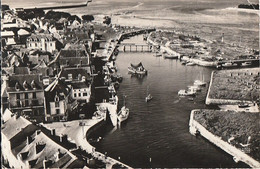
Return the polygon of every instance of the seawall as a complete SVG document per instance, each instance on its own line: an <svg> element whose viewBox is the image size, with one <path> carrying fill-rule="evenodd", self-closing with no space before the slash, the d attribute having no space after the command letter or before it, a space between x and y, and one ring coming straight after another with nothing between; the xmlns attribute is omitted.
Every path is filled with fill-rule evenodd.
<svg viewBox="0 0 260 169"><path fill-rule="evenodd" d="M192 110L191 115L190 113L189 130L192 135L196 135L199 132L201 136L205 137L209 141L229 154L233 156L233 158L236 162L241 161L247 164L251 167L255 168L259 168L260 167L260 163L240 150L228 143L222 140L221 137L219 137L215 135L210 132L198 122L194 119L194 114L196 110Z"/></svg>

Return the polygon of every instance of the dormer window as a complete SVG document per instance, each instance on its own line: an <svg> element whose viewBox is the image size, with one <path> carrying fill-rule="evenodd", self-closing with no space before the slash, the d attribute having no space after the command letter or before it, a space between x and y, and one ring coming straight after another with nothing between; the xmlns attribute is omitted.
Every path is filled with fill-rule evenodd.
<svg viewBox="0 0 260 169"><path fill-rule="evenodd" d="M19 83L17 81L15 85L15 90L18 91L20 90Z"/></svg>
<svg viewBox="0 0 260 169"><path fill-rule="evenodd" d="M36 87L36 84L34 80L31 82L31 86L35 91Z"/></svg>
<svg viewBox="0 0 260 169"><path fill-rule="evenodd" d="M54 100L55 98L55 102L59 102L59 98L57 94L56 93Z"/></svg>
<svg viewBox="0 0 260 169"><path fill-rule="evenodd" d="M29 86L27 83L26 79L23 83L23 86L25 90L28 90Z"/></svg>
<svg viewBox="0 0 260 169"><path fill-rule="evenodd" d="M85 81L86 79L86 77L84 76L82 76L82 81Z"/></svg>

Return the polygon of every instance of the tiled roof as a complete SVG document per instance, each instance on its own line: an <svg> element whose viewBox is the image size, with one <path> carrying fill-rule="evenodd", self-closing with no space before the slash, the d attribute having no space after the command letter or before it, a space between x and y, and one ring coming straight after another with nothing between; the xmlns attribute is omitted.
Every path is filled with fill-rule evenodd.
<svg viewBox="0 0 260 169"><path fill-rule="evenodd" d="M31 124L30 122L23 117L22 116L18 117L17 116L13 116L12 118L7 121L2 125L2 129L1 131L7 138L8 139L10 140L12 138L20 132L22 131L20 130Z"/></svg>
<svg viewBox="0 0 260 169"><path fill-rule="evenodd" d="M55 40L53 36L50 34L38 33L40 34L33 34L26 39L28 40L37 41L41 41L41 39L46 39L50 41L54 41Z"/></svg>
<svg viewBox="0 0 260 169"><path fill-rule="evenodd" d="M12 31L1 31L1 37L12 36L14 36L14 32Z"/></svg>
<svg viewBox="0 0 260 169"><path fill-rule="evenodd" d="M90 86L85 82L75 82L71 83L71 84L73 88L74 89L78 89L87 88Z"/></svg>
<svg viewBox="0 0 260 169"><path fill-rule="evenodd" d="M45 88L45 92L47 92L46 95L46 100L50 102L53 101L54 101L56 95L58 96L60 100L62 100L69 95L71 89L62 81L59 79L57 79L53 81L50 85Z"/></svg>
<svg viewBox="0 0 260 169"><path fill-rule="evenodd" d="M18 87L19 91L25 91L27 87L27 90L34 90L35 87L38 90L43 90L43 85L41 81L40 83L40 75L34 74L26 74L24 75L10 75L9 78L7 88L7 92L12 92L16 91L16 87L17 89Z"/></svg>
<svg viewBox="0 0 260 169"><path fill-rule="evenodd" d="M87 52L84 50L78 50L72 49L66 50L64 49L60 51L60 58L66 58L73 57L71 58L82 57L86 57L87 59L88 55Z"/></svg>
<svg viewBox="0 0 260 169"><path fill-rule="evenodd" d="M90 67L87 68L89 69L83 68L73 68L63 69L61 72L60 77L66 77L64 78L68 79L68 75L70 74L72 75L72 79L78 79L79 75L80 75L82 76L80 77L85 76L86 79L90 77L90 72L91 74Z"/></svg>

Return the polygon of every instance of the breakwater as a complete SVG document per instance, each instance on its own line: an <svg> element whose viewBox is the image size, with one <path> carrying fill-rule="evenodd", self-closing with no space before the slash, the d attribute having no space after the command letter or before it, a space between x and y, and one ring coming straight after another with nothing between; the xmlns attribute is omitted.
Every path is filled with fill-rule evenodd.
<svg viewBox="0 0 260 169"><path fill-rule="evenodd" d="M260 163L251 157L235 147L221 139L221 137L219 137L210 132L198 122L194 119L194 115L196 110L192 110L191 115L190 113L189 130L192 135L196 135L198 133L217 146L229 154L233 156L233 158L236 162L241 161L245 163L254 168L258 168L260 167Z"/></svg>
<svg viewBox="0 0 260 169"><path fill-rule="evenodd" d="M83 7L87 6L89 2L92 2L92 0L87 0L85 3L70 5L53 6L47 7L43 7L35 8L37 7L33 8L26 8L23 10L32 10L37 9L46 10L61 9L76 8Z"/></svg>

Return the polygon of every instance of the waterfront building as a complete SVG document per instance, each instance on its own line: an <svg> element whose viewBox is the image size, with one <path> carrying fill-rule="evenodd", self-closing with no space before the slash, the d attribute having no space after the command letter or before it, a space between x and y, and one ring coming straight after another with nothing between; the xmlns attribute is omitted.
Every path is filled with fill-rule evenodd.
<svg viewBox="0 0 260 169"><path fill-rule="evenodd" d="M33 34L27 38L27 42L26 45L28 49L38 49L52 53L56 50L58 49L57 42L57 40L50 34L38 33L40 34Z"/></svg>
<svg viewBox="0 0 260 169"><path fill-rule="evenodd" d="M50 85L45 88L46 104L46 108L47 108L45 120L48 121L66 121L70 113L71 113L76 110L76 109L78 105L77 101L71 97L71 88L65 84L66 83L59 79L55 79Z"/></svg>
<svg viewBox="0 0 260 169"><path fill-rule="evenodd" d="M93 80L91 76L90 77L91 72L90 67L86 67L82 68L68 68L62 69L62 70L60 74L60 78L65 80L66 83L72 87L72 98L77 100L79 101L83 101L88 103L90 100Z"/></svg>
<svg viewBox="0 0 260 169"><path fill-rule="evenodd" d="M5 81L6 85L6 89L8 108L12 111L19 114L24 115L31 119L35 121L42 121L44 120L45 110L45 102L44 91L43 87L42 82L40 79L40 75L34 74L13 74L11 75L6 75L4 79L3 80Z"/></svg>
<svg viewBox="0 0 260 169"><path fill-rule="evenodd" d="M15 38L14 32L12 31L1 31L1 35L3 44L3 46L8 45L6 46L11 45L15 45L16 43L14 38Z"/></svg>
<svg viewBox="0 0 260 169"><path fill-rule="evenodd" d="M65 145L68 141L66 135L60 136L60 140L53 139L56 137L54 129L48 134L46 129L39 128L39 127L33 124L21 116L15 115L12 117L3 124L1 132L2 140L1 145L1 149L3 157L3 165L10 168L74 168L82 168L86 165L74 155L66 148L60 145Z"/></svg>

